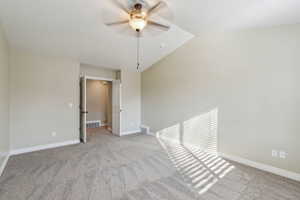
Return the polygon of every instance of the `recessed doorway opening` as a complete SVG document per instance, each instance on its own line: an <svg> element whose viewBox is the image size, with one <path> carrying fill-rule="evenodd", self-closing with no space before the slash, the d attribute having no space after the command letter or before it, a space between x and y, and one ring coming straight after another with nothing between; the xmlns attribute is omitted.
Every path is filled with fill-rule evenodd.
<svg viewBox="0 0 300 200"><path fill-rule="evenodd" d="M96 133L101 129L106 129L107 131L119 136L120 134L120 111L121 113L120 104L120 97L121 85L119 80L109 79L98 77L93 77L83 76L80 80L80 138L83 143L88 142L92 135Z"/></svg>

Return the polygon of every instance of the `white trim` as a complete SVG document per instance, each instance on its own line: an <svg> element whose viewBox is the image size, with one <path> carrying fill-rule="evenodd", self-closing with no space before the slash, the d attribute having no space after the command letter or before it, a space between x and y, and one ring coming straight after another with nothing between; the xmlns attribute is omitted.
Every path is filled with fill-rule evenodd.
<svg viewBox="0 0 300 200"><path fill-rule="evenodd" d="M55 143L43 145L39 145L31 147L19 149L12 150L10 153L10 155L16 155L26 153L37 151L48 149L59 147L70 145L77 144L81 143L80 142L79 140L70 140L72 141L67 141L59 143Z"/></svg>
<svg viewBox="0 0 300 200"><path fill-rule="evenodd" d="M121 81L119 80L114 80L112 83L112 125L112 133L117 136L121 136L123 134L121 133L122 127L122 88Z"/></svg>
<svg viewBox="0 0 300 200"><path fill-rule="evenodd" d="M86 121L86 124L95 123L99 123L101 126L101 120L92 120L90 121Z"/></svg>
<svg viewBox="0 0 300 200"><path fill-rule="evenodd" d="M86 121L86 124L99 123L99 125L100 127L105 126L107 126L107 123L102 123L102 121L100 120L94 120L90 121Z"/></svg>
<svg viewBox="0 0 300 200"><path fill-rule="evenodd" d="M86 79L91 80L99 80L110 81L114 81L115 79L100 77L90 76L86 76L85 75Z"/></svg>
<svg viewBox="0 0 300 200"><path fill-rule="evenodd" d="M150 127L145 125L141 125L140 128L141 128L141 132L144 134L147 134L147 136L150 132ZM144 131L143 132L143 130L144 130Z"/></svg>
<svg viewBox="0 0 300 200"><path fill-rule="evenodd" d="M112 86L114 81L118 81L116 80L118 79L108 78L93 76L89 76L85 74L81 74L80 77L84 77L86 81L87 80L99 80L108 81L112 82ZM120 114L120 120L119 125L121 129L121 112ZM102 125L100 122L100 126L106 126L108 124L104 124ZM120 95L120 108L121 106L121 93ZM85 94L84 95L86 99L86 89L85 91ZM120 88L121 86L121 80L120 82ZM112 105L113 103L113 98L112 100ZM86 129L86 127L84 127L82 128ZM79 130L79 135L81 134ZM81 98L79 101L81 102ZM121 92L121 87L120 90ZM114 123L113 121L112 123ZM112 89L113 91L113 88Z"/></svg>
<svg viewBox="0 0 300 200"><path fill-rule="evenodd" d="M126 131L121 133L121 136L129 135L139 133L142 131L139 129L138 130L130 131Z"/></svg>
<svg viewBox="0 0 300 200"><path fill-rule="evenodd" d="M150 135L158 138L159 137L156 133L150 132L149 131L147 135Z"/></svg>
<svg viewBox="0 0 300 200"><path fill-rule="evenodd" d="M226 159L230 160L243 164L259 169L265 171L281 176L292 179L298 181L300 181L300 174L286 170L274 167L273 166L261 163L260 163L243 158L237 156L229 155L223 153L219 153L220 156Z"/></svg>
<svg viewBox="0 0 300 200"><path fill-rule="evenodd" d="M253 161L243 158L236 156L224 154L225 153L218 152L217 155L226 159L233 161L249 166L265 171L281 176L292 179L298 181L300 181L300 174L286 170L274 167L273 166ZM161 138L170 142L177 143L178 145L179 141L175 139L171 139L163 136L157 135L159 134L150 133L150 135L157 136L155 137ZM184 145L190 148L198 148L197 146L189 144L186 144Z"/></svg>
<svg viewBox="0 0 300 200"><path fill-rule="evenodd" d="M150 127L146 125L143 124L140 126L141 130L141 131L143 134L142 130L142 129L146 129L146 133L143 133L145 134L153 136L158 138L159 137L158 133L155 133L150 131Z"/></svg>
<svg viewBox="0 0 300 200"><path fill-rule="evenodd" d="M2 163L1 162L0 171L0 176L1 176L4 170L9 159L10 155L7 151L6 153L2 153L4 154L0 153L3 155L4 159Z"/></svg>

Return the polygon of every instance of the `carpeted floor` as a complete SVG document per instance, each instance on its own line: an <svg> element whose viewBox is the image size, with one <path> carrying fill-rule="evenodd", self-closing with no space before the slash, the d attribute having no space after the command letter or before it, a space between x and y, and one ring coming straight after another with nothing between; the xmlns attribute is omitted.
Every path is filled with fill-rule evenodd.
<svg viewBox="0 0 300 200"><path fill-rule="evenodd" d="M11 157L5 170L0 179L0 200L110 200L114 199L147 200L190 200L194 199L219 200L300 200L300 183L235 163L229 162L213 155L208 154L196 149L190 149L180 145L171 144L153 137L144 135L136 135L121 137L112 136L107 130L103 129L89 135L90 137L88 143L25 154Z"/></svg>

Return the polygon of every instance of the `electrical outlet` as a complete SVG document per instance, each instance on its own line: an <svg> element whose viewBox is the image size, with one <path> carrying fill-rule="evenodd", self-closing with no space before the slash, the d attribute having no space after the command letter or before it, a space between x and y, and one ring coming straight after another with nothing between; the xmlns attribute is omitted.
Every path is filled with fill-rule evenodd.
<svg viewBox="0 0 300 200"><path fill-rule="evenodd" d="M272 157L277 157L278 155L278 151L276 150L272 150Z"/></svg>
<svg viewBox="0 0 300 200"><path fill-rule="evenodd" d="M284 151L280 151L279 153L279 157L283 159L285 159L287 155L288 154Z"/></svg>
<svg viewBox="0 0 300 200"><path fill-rule="evenodd" d="M68 103L69 108L73 108L73 103L71 102Z"/></svg>
<svg viewBox="0 0 300 200"><path fill-rule="evenodd" d="M166 47L166 44L165 43L161 43L160 46L161 50L162 49Z"/></svg>
<svg viewBox="0 0 300 200"><path fill-rule="evenodd" d="M54 137L58 134L55 132L53 132L51 133L52 137Z"/></svg>

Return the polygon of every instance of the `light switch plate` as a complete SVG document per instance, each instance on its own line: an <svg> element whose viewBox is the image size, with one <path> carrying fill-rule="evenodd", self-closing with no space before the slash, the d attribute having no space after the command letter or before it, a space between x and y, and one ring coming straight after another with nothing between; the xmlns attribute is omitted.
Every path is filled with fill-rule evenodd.
<svg viewBox="0 0 300 200"><path fill-rule="evenodd" d="M278 155L278 151L276 150L272 150L272 157L277 157Z"/></svg>

